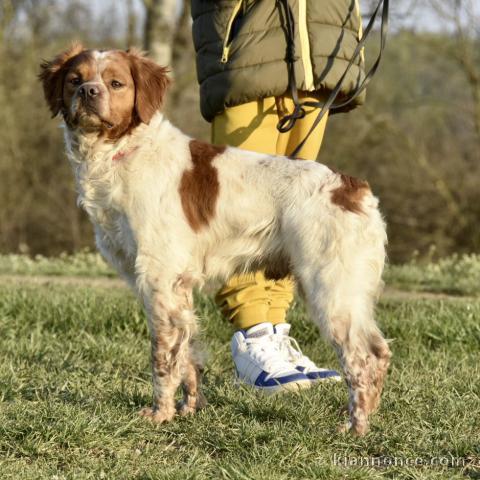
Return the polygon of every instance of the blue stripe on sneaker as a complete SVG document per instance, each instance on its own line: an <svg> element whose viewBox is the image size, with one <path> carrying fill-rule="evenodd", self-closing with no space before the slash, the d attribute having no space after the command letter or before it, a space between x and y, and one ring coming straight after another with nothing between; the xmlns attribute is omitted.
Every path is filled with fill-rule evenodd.
<svg viewBox="0 0 480 480"><path fill-rule="evenodd" d="M282 377L274 378L264 381L268 374L266 371L262 371L255 381L255 386L262 387L269 387L286 384L292 382L308 380L305 374L301 373L302 372L292 374Z"/></svg>
<svg viewBox="0 0 480 480"><path fill-rule="evenodd" d="M340 374L336 371L331 370L327 370L325 371L318 371L308 372L304 374L308 377L308 378L312 380L329 378L334 377L340 377ZM300 368L305 369L302 367L298 368L297 366L298 371Z"/></svg>

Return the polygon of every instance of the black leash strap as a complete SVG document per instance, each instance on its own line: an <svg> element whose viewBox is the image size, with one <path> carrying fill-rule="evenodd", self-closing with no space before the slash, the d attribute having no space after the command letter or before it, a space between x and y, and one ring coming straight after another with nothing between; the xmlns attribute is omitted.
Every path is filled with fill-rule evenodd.
<svg viewBox="0 0 480 480"><path fill-rule="evenodd" d="M304 117L306 113L299 99L296 84L295 63L297 59L295 51L295 24L292 10L287 0L282 0L285 17L285 24L287 36L287 59L289 85L294 105L294 109L292 113L285 116L278 123L277 128L282 134L292 129L295 124L296 120Z"/></svg>
<svg viewBox="0 0 480 480"><path fill-rule="evenodd" d="M277 129L282 133L287 132L293 128L297 119L303 118L306 113L304 107L313 107L321 109L317 117L305 137L290 155L294 159L301 150L310 136L329 110L343 108L355 99L367 87L378 68L386 43L388 27L389 0L379 0L366 28L344 72L331 92L329 97L325 103L309 101L303 102L299 101L295 72L295 28L293 12L287 0L281 0L285 14L287 34L287 58L290 90L294 104L294 109L292 113L285 116L278 122ZM381 24L380 50L376 60L363 79L348 99L338 104L334 103L341 89L343 82L351 67L360 55L373 28L376 19L382 5L383 5Z"/></svg>

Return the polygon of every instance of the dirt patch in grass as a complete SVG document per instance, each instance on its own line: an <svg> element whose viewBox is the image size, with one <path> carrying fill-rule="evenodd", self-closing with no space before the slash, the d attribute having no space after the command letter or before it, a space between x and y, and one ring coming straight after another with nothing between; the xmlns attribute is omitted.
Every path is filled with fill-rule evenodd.
<svg viewBox="0 0 480 480"><path fill-rule="evenodd" d="M63 275L59 276L53 275L24 275L0 274L0 285L9 285L9 284L46 286L50 285L65 286L75 286L96 288L115 289L123 288L128 289L127 283L120 278L98 277L88 277ZM405 290L392 286L386 286L381 297L382 300L440 300L463 301L471 301L478 300L480 297L463 295L453 295L445 293Z"/></svg>

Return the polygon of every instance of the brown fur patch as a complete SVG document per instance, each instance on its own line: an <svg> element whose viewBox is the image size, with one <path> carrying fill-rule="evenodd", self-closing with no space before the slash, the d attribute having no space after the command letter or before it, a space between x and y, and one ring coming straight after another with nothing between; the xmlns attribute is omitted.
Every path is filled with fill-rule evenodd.
<svg viewBox="0 0 480 480"><path fill-rule="evenodd" d="M214 217L216 204L219 192L219 182L216 168L212 166L212 160L218 155L224 152L226 146L215 146L208 143L197 140L191 140L189 145L193 167L192 169L184 171L180 184L179 191L183 210L190 226L195 232L199 231L202 226L208 225L210 220Z"/></svg>
<svg viewBox="0 0 480 480"><path fill-rule="evenodd" d="M155 112L161 108L166 90L171 81L167 75L169 70L165 67L161 67L151 60L144 56L142 52L134 48L127 50L131 73L135 84L136 93L135 102L135 110L138 117L143 123L148 123Z"/></svg>
<svg viewBox="0 0 480 480"><path fill-rule="evenodd" d="M43 61L41 65L41 71L38 76L43 86L45 98L54 117L58 114L63 107L63 82L66 71L71 60L85 51L84 47L79 43L73 43L68 49L58 55L52 61Z"/></svg>
<svg viewBox="0 0 480 480"><path fill-rule="evenodd" d="M366 193L370 192L370 188L368 182L344 174L340 174L342 185L332 191L331 198L332 202L344 210L356 213L362 213L362 201Z"/></svg>

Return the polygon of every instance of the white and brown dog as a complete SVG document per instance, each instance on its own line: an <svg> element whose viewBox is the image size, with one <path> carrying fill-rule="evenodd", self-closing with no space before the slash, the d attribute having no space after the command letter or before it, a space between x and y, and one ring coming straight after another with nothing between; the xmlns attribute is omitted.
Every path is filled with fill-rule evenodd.
<svg viewBox="0 0 480 480"><path fill-rule="evenodd" d="M151 334L153 381L153 407L142 409L142 414L157 422L171 421L176 412L174 396L179 386L183 386L184 398L178 413L186 414L196 411L203 403L200 387L200 368L191 345L198 326L192 303L192 286L204 284L204 279L227 279L234 273L262 269L274 279L293 274L308 305L311 316L337 350L349 390L350 425L355 433L364 434L368 427L368 415L377 408L390 358L389 348L374 320L374 304L380 288L385 256L386 233L383 220L367 183L335 172L323 165L310 161L298 161L227 147L219 147L190 138L173 126L159 111L168 81L165 70L135 50L123 51L85 50L81 45L74 45L51 61L43 63L40 75L47 101L54 116L61 113L64 119L66 150L75 174L79 203L87 212L95 228L97 245L102 254L128 281L144 302Z"/></svg>

